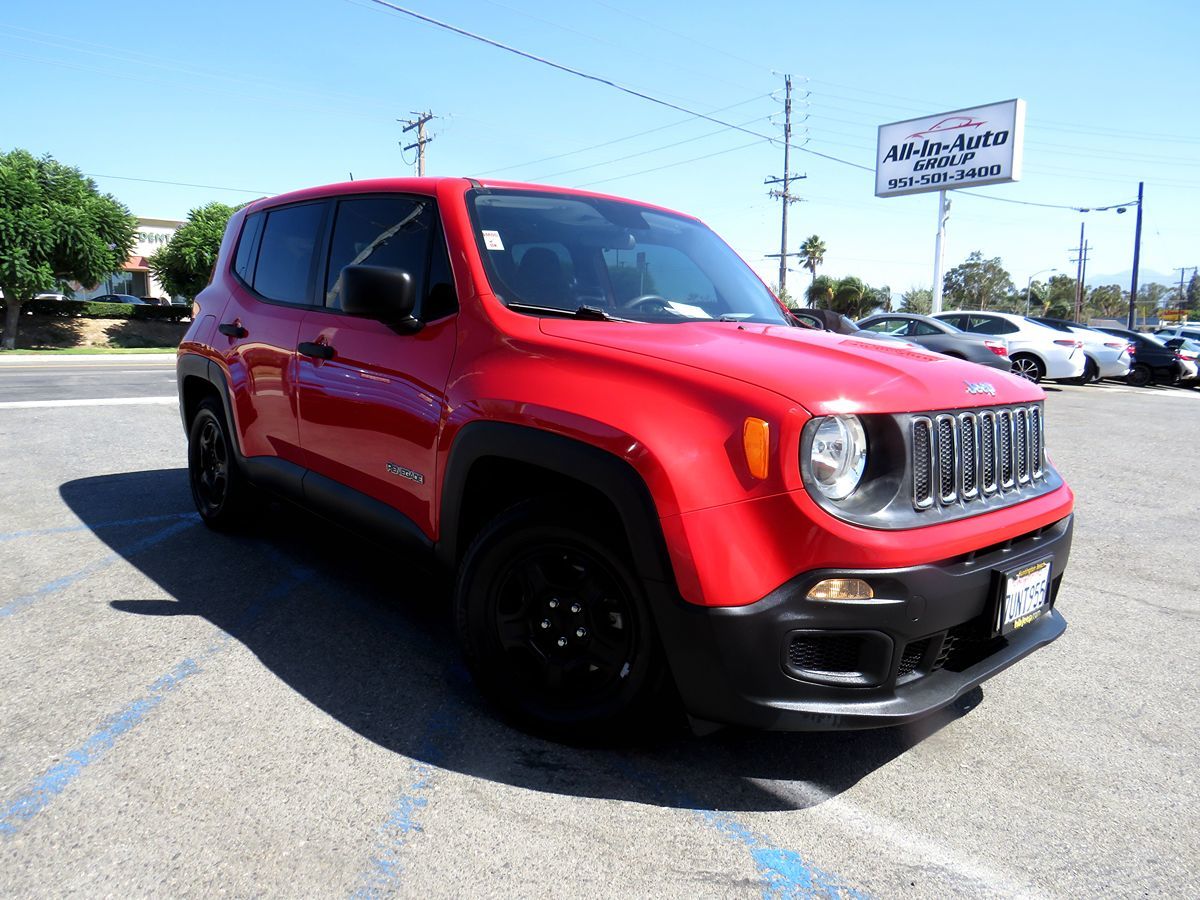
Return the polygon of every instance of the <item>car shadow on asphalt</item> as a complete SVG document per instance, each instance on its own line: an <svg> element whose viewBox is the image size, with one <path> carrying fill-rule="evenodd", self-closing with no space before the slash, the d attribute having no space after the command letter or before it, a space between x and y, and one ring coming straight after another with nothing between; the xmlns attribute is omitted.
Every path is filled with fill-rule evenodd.
<svg viewBox="0 0 1200 900"><path fill-rule="evenodd" d="M374 743L418 761L460 773L531 790L700 810L784 810L811 807L836 796L973 709L983 698L978 688L951 706L910 726L856 732L789 734L726 729L700 739L680 728L632 743L609 746L572 746L532 736L506 723L477 693L460 659L453 632L445 583L418 561L372 543L292 506L271 503L250 531L236 536L213 533L198 523L150 545L145 536L166 523L145 521L193 510L184 468L88 477L63 484L59 492L72 511L118 554L160 586L171 600L113 597L109 604L116 614L201 617L242 644L272 673L335 720ZM140 522L130 530L109 527L109 522Z"/></svg>

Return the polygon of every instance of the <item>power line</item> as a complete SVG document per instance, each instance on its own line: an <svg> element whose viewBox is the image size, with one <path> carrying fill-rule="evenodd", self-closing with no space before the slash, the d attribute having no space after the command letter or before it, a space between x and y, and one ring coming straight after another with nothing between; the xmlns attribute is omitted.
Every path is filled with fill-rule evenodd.
<svg viewBox="0 0 1200 900"><path fill-rule="evenodd" d="M690 123L694 117L690 117L626 136L617 138L571 151L507 166L478 173L482 175L491 175L520 168L584 153ZM720 113L771 96L767 94L760 94L751 98L723 107L710 111L710 114Z"/></svg>
<svg viewBox="0 0 1200 900"><path fill-rule="evenodd" d="M367 0L376 5L459 35L592 82L601 84L627 94L754 137L775 144L781 143L778 138L721 120L709 115L615 82L603 76L590 73L545 58L494 39L451 24L384 0ZM793 149L859 169L874 172L872 168L793 144Z"/></svg>
<svg viewBox="0 0 1200 900"><path fill-rule="evenodd" d="M537 182L615 163L647 155L718 135L723 134L726 129L719 129L664 145L630 154L620 157L606 160L572 169L535 177L530 180ZM771 118L767 116L753 119L741 124L749 124Z"/></svg>
<svg viewBox="0 0 1200 900"><path fill-rule="evenodd" d="M652 169L643 169L639 172L629 172L622 175L615 175L611 178L600 179L599 181L588 181L587 184L575 185L575 187L592 187L596 185L605 185L612 181L619 181L624 178L633 178L637 175L648 175L653 172L659 172L663 169L672 169L693 162L698 162L726 154L730 154L737 150L744 150L758 145L757 140L751 140L750 144L739 144L725 150L719 150L712 154L692 157L691 160L682 160L668 163L664 166L657 166Z"/></svg>
<svg viewBox="0 0 1200 900"><path fill-rule="evenodd" d="M85 177L98 178L103 178L135 182L174 186L179 186L212 190L219 190L251 194L262 197L271 196L279 192L246 189L222 186L188 183L176 181L151 179L125 176L121 176L93 173L82 173Z"/></svg>

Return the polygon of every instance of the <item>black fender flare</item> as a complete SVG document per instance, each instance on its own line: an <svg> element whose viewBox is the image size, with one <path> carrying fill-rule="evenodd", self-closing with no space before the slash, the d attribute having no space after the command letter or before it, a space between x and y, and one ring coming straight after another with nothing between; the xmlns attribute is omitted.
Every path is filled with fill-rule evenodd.
<svg viewBox="0 0 1200 900"><path fill-rule="evenodd" d="M210 358L194 353L183 353L178 356L176 366L180 413L186 435L189 426L185 387L188 377L194 377L206 382L214 389L220 398L238 459L244 459L241 449L240 438L233 413L228 384L224 373L218 364Z"/></svg>
<svg viewBox="0 0 1200 900"><path fill-rule="evenodd" d="M629 463L602 449L575 439L533 427L501 422L479 421L464 425L455 438L448 457L440 495L439 538L434 551L438 561L449 569L454 569L462 550L457 544L465 491L471 469L478 460L491 457L529 464L584 483L602 493L614 506L625 530L638 575L645 580L673 585L673 574L652 496L643 479Z"/></svg>

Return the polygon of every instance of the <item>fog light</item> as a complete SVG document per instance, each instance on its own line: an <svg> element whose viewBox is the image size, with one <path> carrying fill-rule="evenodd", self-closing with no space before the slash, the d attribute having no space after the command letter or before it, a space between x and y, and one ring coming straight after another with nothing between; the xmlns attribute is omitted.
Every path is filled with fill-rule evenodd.
<svg viewBox="0 0 1200 900"><path fill-rule="evenodd" d="M873 599L874 595L871 586L862 579L854 578L834 578L820 581L809 590L807 598L811 600L832 601L863 601Z"/></svg>

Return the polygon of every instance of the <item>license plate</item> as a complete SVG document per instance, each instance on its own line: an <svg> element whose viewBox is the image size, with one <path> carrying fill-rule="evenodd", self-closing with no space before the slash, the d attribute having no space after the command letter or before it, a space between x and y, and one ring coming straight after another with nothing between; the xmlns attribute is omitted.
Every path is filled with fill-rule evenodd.
<svg viewBox="0 0 1200 900"><path fill-rule="evenodd" d="M996 634L1007 634L1032 622L1044 613L1048 608L1051 571L1051 559L1045 559L1025 565L1019 569L1002 573L996 622Z"/></svg>

